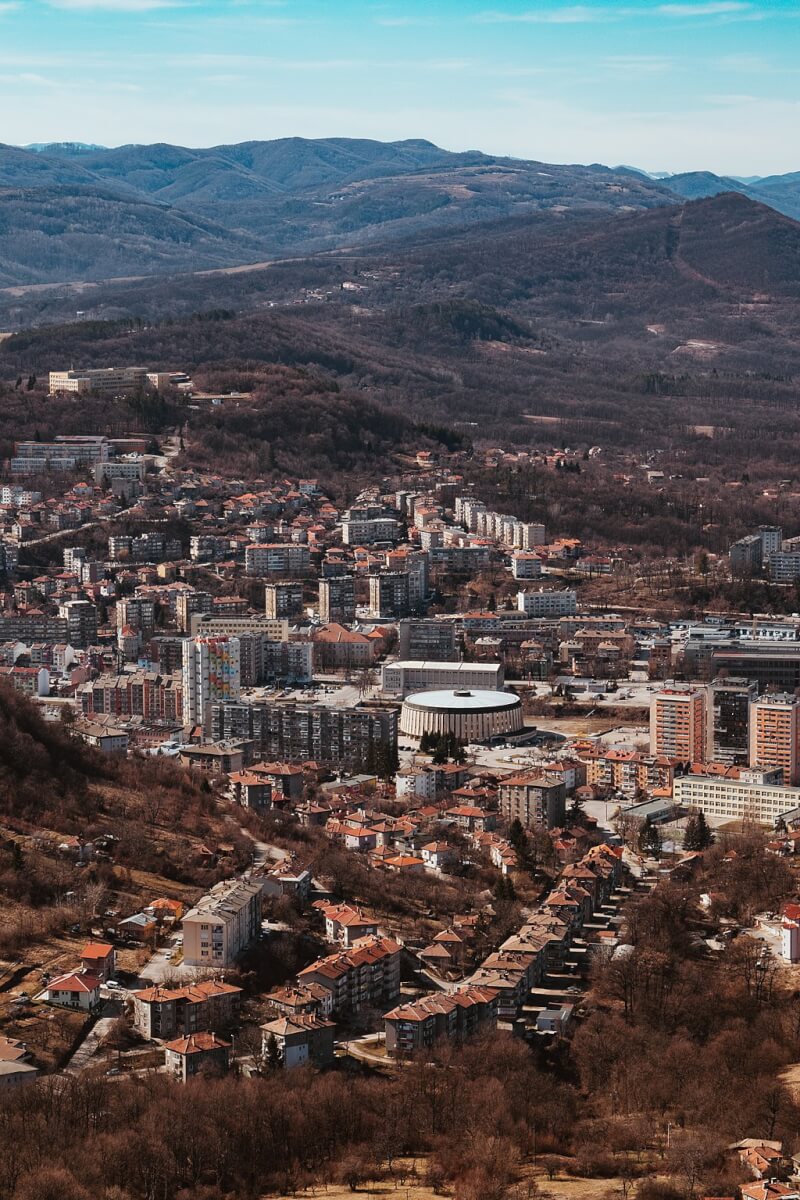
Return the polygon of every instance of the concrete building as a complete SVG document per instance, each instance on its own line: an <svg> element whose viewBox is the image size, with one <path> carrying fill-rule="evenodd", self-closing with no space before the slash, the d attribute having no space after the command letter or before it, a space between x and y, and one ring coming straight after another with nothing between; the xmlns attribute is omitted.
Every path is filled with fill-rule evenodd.
<svg viewBox="0 0 800 1200"><path fill-rule="evenodd" d="M705 762L709 757L709 738L708 701L706 688L669 682L652 697L650 707L650 755L676 758L686 762Z"/></svg>
<svg viewBox="0 0 800 1200"><path fill-rule="evenodd" d="M197 1032L178 1038L165 1044L165 1068L167 1073L185 1083L189 1078L205 1072L221 1073L228 1070L233 1060L233 1052L232 1043L211 1032Z"/></svg>
<svg viewBox="0 0 800 1200"><path fill-rule="evenodd" d="M315 1013L295 1013L282 1016L261 1026L262 1036L262 1056L269 1061L270 1045L274 1044L280 1056L281 1065L285 1070L311 1063L318 1067L330 1066L334 1060L334 1049L335 1023Z"/></svg>
<svg viewBox="0 0 800 1200"><path fill-rule="evenodd" d="M796 807L800 802L800 789L785 786L781 769L761 770L742 768L731 768L731 774L722 776L695 774L675 777L673 788L673 800L676 806L703 812L707 816L730 821L753 822L773 826L778 818Z"/></svg>
<svg viewBox="0 0 800 1200"><path fill-rule="evenodd" d="M800 782L800 699L795 694L765 694L750 705L750 766L763 768L780 767L785 785L794 786Z"/></svg>
<svg viewBox="0 0 800 1200"><path fill-rule="evenodd" d="M148 368L125 367L123 368L99 368L79 370L53 371L49 372L49 390L51 394L67 393L109 395L123 394L143 390L148 386Z"/></svg>
<svg viewBox="0 0 800 1200"><path fill-rule="evenodd" d="M410 608L409 574L405 570L369 575L369 609L372 616L379 619L392 618L396 619L408 616Z"/></svg>
<svg viewBox="0 0 800 1200"><path fill-rule="evenodd" d="M711 761L733 764L746 764L749 760L749 738L750 706L758 697L757 685L745 678L725 678L713 680L708 689L710 731L712 740Z"/></svg>
<svg viewBox="0 0 800 1200"><path fill-rule="evenodd" d="M176 600L176 615L178 627L182 632L189 633L192 629L192 618L197 615L211 614L213 609L213 598L211 594L205 591L187 590L179 593Z"/></svg>
<svg viewBox="0 0 800 1200"><path fill-rule="evenodd" d="M355 580L350 574L321 578L319 582L319 617L324 624L335 623L342 625L352 624L355 620Z"/></svg>
<svg viewBox="0 0 800 1200"><path fill-rule="evenodd" d="M448 661L402 660L385 664L382 669L381 687L384 692L391 695L404 696L412 692L469 688L500 691L504 682L504 669L501 663L481 663Z"/></svg>
<svg viewBox="0 0 800 1200"><path fill-rule="evenodd" d="M221 703L212 706L211 735L216 739L248 738L254 740L257 754L271 760L300 763L310 761L328 764L336 768L360 771L374 768L378 757L385 754L393 762L397 749L397 712L394 707L358 706L352 708L272 703L239 704Z"/></svg>
<svg viewBox="0 0 800 1200"><path fill-rule="evenodd" d="M76 648L86 648L97 643L97 610L94 604L88 600L72 600L61 604L59 608L59 616L67 620L67 639L70 645Z"/></svg>
<svg viewBox="0 0 800 1200"><path fill-rule="evenodd" d="M485 741L517 733L524 727L520 699L512 692L460 689L414 693L406 698L401 708L400 731L410 737L420 738L425 734L452 734L464 743Z"/></svg>
<svg viewBox="0 0 800 1200"><path fill-rule="evenodd" d="M134 1027L147 1039L166 1039L202 1031L224 1029L236 1023L239 1014L242 989L218 979L207 979L175 988L156 986L133 993Z"/></svg>
<svg viewBox="0 0 800 1200"><path fill-rule="evenodd" d="M221 636L217 637L197 637L187 642L184 653L182 677L183 687L183 719L185 725L206 725L212 706L221 702L238 700L240 693L240 650L238 638Z"/></svg>
<svg viewBox="0 0 800 1200"><path fill-rule="evenodd" d="M455 623L451 621L421 618L410 618L399 621L398 650L400 660L451 662L456 661L457 640Z"/></svg>
<svg viewBox="0 0 800 1200"><path fill-rule="evenodd" d="M577 596L575 591L571 590L553 591L536 590L532 591L520 591L517 596L517 608L527 616L537 617L546 616L566 616L574 614L577 608Z"/></svg>
<svg viewBox="0 0 800 1200"><path fill-rule="evenodd" d="M219 968L233 966L238 955L260 935L262 914L262 891L261 884L232 880L219 883L183 917L184 963L188 966Z"/></svg>
<svg viewBox="0 0 800 1200"><path fill-rule="evenodd" d="M391 1010L384 1016L386 1052L393 1057L406 1057L431 1047L435 1041L444 1038L461 1042L480 1031L497 1027L498 993L493 989L467 985L449 993L422 997Z"/></svg>
<svg viewBox="0 0 800 1200"><path fill-rule="evenodd" d="M759 573L762 567L763 553L763 546L761 534L753 534L745 537L730 545L729 551L731 574L738 576L745 576Z"/></svg>
<svg viewBox="0 0 800 1200"><path fill-rule="evenodd" d="M245 571L248 576L278 576L302 578L310 573L311 562L309 546L298 543L286 543L260 544L256 543L245 547Z"/></svg>
<svg viewBox="0 0 800 1200"><path fill-rule="evenodd" d="M533 772L500 780L498 796L501 815L510 823L517 818L525 829L551 829L563 826L566 813L565 808L566 788L563 781L541 773Z"/></svg>
<svg viewBox="0 0 800 1200"><path fill-rule="evenodd" d="M265 584L265 614L268 620L289 620L302 614L303 610L303 584L298 581L282 581Z"/></svg>

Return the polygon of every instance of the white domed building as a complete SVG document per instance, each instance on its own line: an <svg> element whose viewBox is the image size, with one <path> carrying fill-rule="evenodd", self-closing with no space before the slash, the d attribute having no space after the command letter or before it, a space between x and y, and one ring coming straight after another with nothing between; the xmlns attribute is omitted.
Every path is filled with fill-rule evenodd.
<svg viewBox="0 0 800 1200"><path fill-rule="evenodd" d="M521 702L515 694L503 691L464 690L418 692L407 697L401 706L400 731L409 737L420 738L425 734L453 734L462 742L479 742L520 732L523 728L523 722Z"/></svg>

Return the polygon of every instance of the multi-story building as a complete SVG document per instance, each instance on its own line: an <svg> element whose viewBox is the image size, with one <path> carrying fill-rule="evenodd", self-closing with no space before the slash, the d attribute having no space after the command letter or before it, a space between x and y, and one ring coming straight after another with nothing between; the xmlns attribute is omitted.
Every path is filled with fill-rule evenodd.
<svg viewBox="0 0 800 1200"><path fill-rule="evenodd" d="M502 691L504 681L504 667L499 663L451 662L441 661L402 660L383 665L381 686L385 693L400 696L422 691L469 689Z"/></svg>
<svg viewBox="0 0 800 1200"><path fill-rule="evenodd" d="M183 670L183 711L184 725L205 725L210 716L212 705L223 702L237 700L240 693L240 650L238 638L221 636L217 637L197 637L187 642L184 653Z"/></svg>
<svg viewBox="0 0 800 1200"><path fill-rule="evenodd" d="M302 578L310 573L310 551L307 545L296 543L275 543L271 544L251 544L245 548L245 569L248 576L280 576Z"/></svg>
<svg viewBox="0 0 800 1200"><path fill-rule="evenodd" d="M54 617L41 614L27 615L3 614L0 618L0 642L12 641L20 641L28 645L35 643L65 643L68 638L68 621L64 616Z"/></svg>
<svg viewBox="0 0 800 1200"><path fill-rule="evenodd" d="M352 624L355 619L355 581L351 575L339 575L319 579L319 619L324 623Z"/></svg>
<svg viewBox="0 0 800 1200"><path fill-rule="evenodd" d="M782 547L783 537L783 532L780 527L772 526L760 526L758 532L762 542L762 558L766 561L772 553L780 551Z"/></svg>
<svg viewBox="0 0 800 1200"><path fill-rule="evenodd" d="M155 986L133 993L135 1028L148 1040L154 1038L165 1039L206 1030L221 1030L233 1025L238 1019L242 992L240 988L217 979L207 979L177 988Z"/></svg>
<svg viewBox="0 0 800 1200"><path fill-rule="evenodd" d="M116 612L116 621L118 630L128 627L140 633L143 639L149 639L154 633L156 604L154 600L147 598L134 596L121 598L117 603Z"/></svg>
<svg viewBox="0 0 800 1200"><path fill-rule="evenodd" d="M576 612L577 604L577 596L575 590L548 591L537 590L533 591L520 591L517 596L517 606L519 611L531 617L572 615Z"/></svg>
<svg viewBox="0 0 800 1200"><path fill-rule="evenodd" d="M512 553L511 560L512 575L515 580L529 580L539 578L542 574L542 562L539 556L533 552L519 550Z"/></svg>
<svg viewBox="0 0 800 1200"><path fill-rule="evenodd" d="M192 628L191 620L193 616L211 614L213 607L213 598L211 594L204 591L187 590L179 593L176 600L176 614L178 627L182 632L189 633Z"/></svg>
<svg viewBox="0 0 800 1200"><path fill-rule="evenodd" d="M707 692L706 688L669 682L652 697L650 707L650 751L652 755L679 759L684 762L703 763L710 757L710 747Z"/></svg>
<svg viewBox="0 0 800 1200"><path fill-rule="evenodd" d="M165 1070L167 1074L185 1083L189 1079L211 1069L214 1073L227 1071L233 1060L233 1047L231 1042L224 1039L214 1032L199 1031L165 1043Z"/></svg>
<svg viewBox="0 0 800 1200"><path fill-rule="evenodd" d="M59 607L59 616L67 620L67 639L70 645L76 648L85 648L97 643L97 610L94 604L88 600L73 600L62 603Z"/></svg>
<svg viewBox="0 0 800 1200"><path fill-rule="evenodd" d="M380 619L405 617L410 613L409 592L409 574L405 571L384 573L369 575L369 609L372 616Z"/></svg>
<svg viewBox="0 0 800 1200"><path fill-rule="evenodd" d="M266 617L233 614L217 615L209 612L204 614L193 614L190 623L190 636L229 636L240 637L246 633L258 634L270 641L286 641L289 637L289 622L285 619L272 620Z"/></svg>
<svg viewBox="0 0 800 1200"><path fill-rule="evenodd" d="M262 1025L262 1056L268 1058L271 1044L275 1045L279 1054L281 1066L287 1070L310 1062L319 1067L332 1066L335 1056L335 1023L315 1013L295 1013L291 1015L285 1015Z"/></svg>
<svg viewBox="0 0 800 1200"><path fill-rule="evenodd" d="M526 829L551 829L564 825L566 788L564 781L542 773L533 772L500 780L498 795L500 811L507 821L519 820Z"/></svg>
<svg viewBox="0 0 800 1200"><path fill-rule="evenodd" d="M191 909L184 916L182 922L184 953L184 963L189 966L212 968L231 967L239 954L260 936L262 913L262 891L260 883L230 880L219 883Z"/></svg>
<svg viewBox="0 0 800 1200"><path fill-rule="evenodd" d="M183 691L181 674L165 675L149 671L140 671L117 675L103 675L79 687L77 694L84 715L89 717L102 715L125 717L142 717L147 721L182 724L183 720Z"/></svg>
<svg viewBox="0 0 800 1200"><path fill-rule="evenodd" d="M332 954L311 964L299 972L298 979L301 984L318 984L331 994L331 1010L339 1015L356 1012L363 1008L385 1007L395 1003L400 994L400 968L401 946L389 938L367 937L358 941L351 949Z"/></svg>
<svg viewBox="0 0 800 1200"><path fill-rule="evenodd" d="M134 392L145 389L148 385L148 368L125 367L123 368L96 368L80 370L54 371L49 372L49 389L51 394L67 393L109 395L114 395Z"/></svg>
<svg viewBox="0 0 800 1200"><path fill-rule="evenodd" d="M763 555L763 546L761 534L753 534L740 539L732 544L729 549L730 565L732 574L739 576L756 574L761 570Z"/></svg>
<svg viewBox="0 0 800 1200"><path fill-rule="evenodd" d="M311 682L313 675L313 643L309 641L287 641L265 641L263 646L264 678L303 683Z"/></svg>
<svg viewBox="0 0 800 1200"><path fill-rule="evenodd" d="M266 617L271 620L291 619L302 614L303 610L303 586L301 582L295 581L282 581L265 584L265 609Z"/></svg>
<svg viewBox="0 0 800 1200"><path fill-rule="evenodd" d="M386 1052L393 1057L408 1057L416 1052L430 1048L438 1040L444 1038L461 1042L482 1030L495 1028L497 1020L498 994L494 989L466 986L445 994L423 997L397 1007L384 1015Z"/></svg>
<svg viewBox="0 0 800 1200"><path fill-rule="evenodd" d="M342 540L345 545L356 546L363 546L396 541L399 535L401 522L380 506L374 505L353 506L342 515Z"/></svg>
<svg viewBox="0 0 800 1200"><path fill-rule="evenodd" d="M793 786L800 782L800 698L793 694L767 694L753 701L750 707L750 765L755 768L781 768L785 785Z"/></svg>
<svg viewBox="0 0 800 1200"><path fill-rule="evenodd" d="M379 634L368 635L348 629L335 623L331 623L315 631L312 635L316 666L321 670L333 670L371 667L378 655L385 645Z"/></svg>
<svg viewBox="0 0 800 1200"><path fill-rule="evenodd" d="M800 577L800 550L786 551L779 551L770 554L768 560L768 567L770 579L779 583L791 583Z"/></svg>
<svg viewBox="0 0 800 1200"><path fill-rule="evenodd" d="M430 557L427 551L406 546L402 546L386 553L386 567L390 573L406 573L408 577L408 606L410 611L416 613L424 611L429 591Z"/></svg>
<svg viewBox="0 0 800 1200"><path fill-rule="evenodd" d="M710 731L712 738L711 757L714 762L745 764L749 761L749 734L750 706L758 696L757 684L746 679L725 677L713 680L708 689Z"/></svg>
<svg viewBox="0 0 800 1200"><path fill-rule="evenodd" d="M398 649L400 660L415 660L449 662L455 661L457 644L455 623L451 621L432 619L412 619L400 620L399 626Z"/></svg>
<svg viewBox="0 0 800 1200"><path fill-rule="evenodd" d="M360 706L350 708L315 705L219 703L212 707L211 729L214 740L251 739L255 742L256 754L270 760L298 763L312 761L354 771L373 770L381 754L394 760L397 749L398 714L394 707Z"/></svg>
<svg viewBox="0 0 800 1200"><path fill-rule="evenodd" d="M800 799L800 789L785 786L782 769L762 770L731 767L726 775L710 774L692 774L676 777L673 788L673 798L676 805L690 809L701 811L707 816L729 821L753 822L773 826L782 815L797 809Z"/></svg>

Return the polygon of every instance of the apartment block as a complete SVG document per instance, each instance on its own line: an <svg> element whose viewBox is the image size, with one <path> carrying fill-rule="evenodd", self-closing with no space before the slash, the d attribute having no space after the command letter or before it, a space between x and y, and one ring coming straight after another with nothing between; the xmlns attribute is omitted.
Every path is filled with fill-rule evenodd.
<svg viewBox="0 0 800 1200"><path fill-rule="evenodd" d="M550 616L566 616L574 614L577 608L577 596L575 590L548 591L540 590L520 591L517 596L517 608L527 616L535 617Z"/></svg>
<svg viewBox="0 0 800 1200"><path fill-rule="evenodd" d="M740 539L732 544L729 549L730 565L732 574L739 576L751 575L760 572L763 558L763 546L761 534L753 534Z"/></svg>
<svg viewBox="0 0 800 1200"><path fill-rule="evenodd" d="M351 949L332 954L311 964L297 974L300 985L318 984L330 993L332 1011L340 1015L359 1011L363 1008L385 1007L394 1004L400 995L400 968L401 946L389 938L367 937L358 941Z"/></svg>
<svg viewBox="0 0 800 1200"><path fill-rule="evenodd" d="M500 812L508 822L519 820L526 829L551 829L563 826L565 819L566 786L564 782L542 773L533 772L504 779L499 782L498 796Z"/></svg>
<svg viewBox="0 0 800 1200"><path fill-rule="evenodd" d="M496 1028L499 993L493 989L466 986L445 994L425 996L391 1010L384 1016L386 1047L387 1053L394 1057L408 1057L416 1052L430 1048L434 1042L443 1038L460 1042L483 1030Z"/></svg>
<svg viewBox="0 0 800 1200"><path fill-rule="evenodd" d="M251 544L245 548L245 571L248 576L281 576L301 578L309 575L311 564L310 551L307 545L296 543L274 543L270 544Z"/></svg>
<svg viewBox="0 0 800 1200"><path fill-rule="evenodd" d="M715 762L734 764L748 764L750 751L749 740L750 706L758 697L757 685L748 679L725 677L713 680L708 689L710 730L712 738L711 759Z"/></svg>
<svg viewBox="0 0 800 1200"><path fill-rule="evenodd" d="M707 816L733 821L753 822L773 826L778 818L796 808L800 802L800 789L785 786L782 769L764 770L733 768L725 776L694 774L676 777L673 789L673 798L676 805L703 812Z"/></svg>
<svg viewBox="0 0 800 1200"><path fill-rule="evenodd" d="M291 619L301 615L303 611L303 586L301 582L295 581L282 581L265 584L265 614L267 619L274 620Z"/></svg>
<svg viewBox="0 0 800 1200"><path fill-rule="evenodd" d="M184 725L205 725L210 715L212 704L238 699L240 692L240 650L238 638L221 636L217 637L197 637L187 642L184 653L183 670L183 713Z"/></svg>
<svg viewBox="0 0 800 1200"><path fill-rule="evenodd" d="M253 739L257 754L270 760L298 763L312 761L350 770L362 771L374 766L376 756L380 751L394 757L397 747L398 715L395 707L359 706L350 708L316 705L219 703L212 706L211 725L214 740Z"/></svg>
<svg viewBox="0 0 800 1200"><path fill-rule="evenodd" d="M650 755L675 758L685 762L705 762L710 756L710 748L707 692L705 688L669 682L651 698L650 711Z"/></svg>
<svg viewBox="0 0 800 1200"><path fill-rule="evenodd" d="M371 616L381 619L397 619L408 615L410 611L409 590L409 572L386 572L369 576L369 608Z"/></svg>
<svg viewBox="0 0 800 1200"><path fill-rule="evenodd" d="M412 619L402 619L399 623L398 649L400 660L414 660L450 662L455 661L457 644L455 623L451 621L442 621L434 619Z"/></svg>
<svg viewBox="0 0 800 1200"><path fill-rule="evenodd" d="M786 785L793 786L800 782L800 698L791 693L765 694L750 705L750 766L758 768L780 768Z"/></svg>
<svg viewBox="0 0 800 1200"><path fill-rule="evenodd" d="M134 1027L147 1039L166 1039L207 1030L219 1030L235 1024L239 1014L242 990L221 980L208 979L177 988L153 987L133 993Z"/></svg>
<svg viewBox="0 0 800 1200"><path fill-rule="evenodd" d="M188 912L183 916L184 962L189 966L219 968L232 966L240 953L260 936L262 913L262 890L260 884L233 880L219 883Z"/></svg>
<svg viewBox="0 0 800 1200"><path fill-rule="evenodd" d="M88 600L72 600L59 605L59 616L67 620L67 639L70 645L76 648L85 648L97 643L97 610L94 604Z"/></svg>
<svg viewBox="0 0 800 1200"><path fill-rule="evenodd" d="M324 623L352 624L355 620L355 579L349 575L340 575L319 579L319 619Z"/></svg>

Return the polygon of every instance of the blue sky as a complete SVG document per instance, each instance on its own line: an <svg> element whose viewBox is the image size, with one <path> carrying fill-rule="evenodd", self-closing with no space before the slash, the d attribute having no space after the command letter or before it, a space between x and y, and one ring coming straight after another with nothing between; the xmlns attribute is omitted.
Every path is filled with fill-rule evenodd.
<svg viewBox="0 0 800 1200"><path fill-rule="evenodd" d="M250 0L0 0L0 136L8 143L78 139L106 144L159 141L196 145L286 136L426 137L449 149L473 149L552 161L626 163L652 170L708 169L745 175L800 170L800 0L583 0Z"/></svg>

